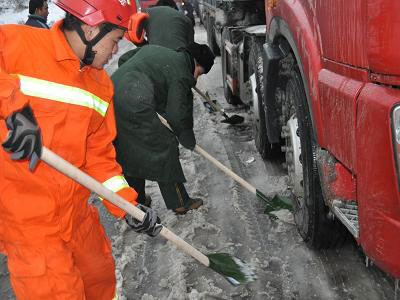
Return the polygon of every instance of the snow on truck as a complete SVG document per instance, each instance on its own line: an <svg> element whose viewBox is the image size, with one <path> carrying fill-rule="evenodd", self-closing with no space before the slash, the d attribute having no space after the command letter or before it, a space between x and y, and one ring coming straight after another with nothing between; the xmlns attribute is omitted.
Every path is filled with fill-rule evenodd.
<svg viewBox="0 0 400 300"><path fill-rule="evenodd" d="M301 236L308 245L314 248L333 247L341 243L350 232L370 260L394 277L398 291L400 272L400 97L400 1L386 0L269 0L263 1L203 0L201 4L202 20L207 29L208 41L214 52L221 55L224 92L228 103L235 104L241 101L251 107L254 114L254 130L256 147L264 159L270 159L284 151L286 161L284 165L288 172L293 199L295 221Z"/></svg>

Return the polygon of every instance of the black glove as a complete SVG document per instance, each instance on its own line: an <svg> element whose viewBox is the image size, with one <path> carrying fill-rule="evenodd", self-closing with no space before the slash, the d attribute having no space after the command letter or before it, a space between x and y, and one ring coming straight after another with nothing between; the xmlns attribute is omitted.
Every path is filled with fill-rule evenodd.
<svg viewBox="0 0 400 300"><path fill-rule="evenodd" d="M126 214L125 219L125 220L130 227L136 232L141 233L143 232L149 235L149 236L154 237L159 234L162 228L161 222L159 218L154 210L148 207L139 204L137 207L141 209L145 214L143 221L141 222L135 219L135 218L128 214Z"/></svg>
<svg viewBox="0 0 400 300"><path fill-rule="evenodd" d="M28 105L21 110L16 111L6 118L6 125L9 130L8 138L2 145L7 152L13 152L11 159L14 160L19 160L29 158L30 162L29 167L32 172L41 157L42 148L41 131L33 114L31 107Z"/></svg>
<svg viewBox="0 0 400 300"><path fill-rule="evenodd" d="M193 130L189 129L184 129L178 137L179 143L184 147L190 150L194 150L196 143L196 141Z"/></svg>

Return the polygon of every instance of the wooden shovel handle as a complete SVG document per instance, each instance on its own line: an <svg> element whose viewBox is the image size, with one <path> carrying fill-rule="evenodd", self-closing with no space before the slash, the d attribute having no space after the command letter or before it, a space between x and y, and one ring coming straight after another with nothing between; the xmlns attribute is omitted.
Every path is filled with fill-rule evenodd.
<svg viewBox="0 0 400 300"><path fill-rule="evenodd" d="M226 174L232 178L248 190L255 195L256 195L256 188L235 173L220 162L213 157L207 152L199 146L197 144L194 149L195 151L211 162Z"/></svg>
<svg viewBox="0 0 400 300"><path fill-rule="evenodd" d="M199 90L196 86L192 88L209 103L211 107L217 111L222 113L224 116L228 117L225 113L223 109L219 107L220 106L216 104L200 90Z"/></svg>
<svg viewBox="0 0 400 300"><path fill-rule="evenodd" d="M225 173L236 181L248 190L255 195L257 195L257 189L249 183L232 171L213 157L207 152L199 146L197 144L194 149L194 150L212 163ZM172 129L165 118L164 119L161 115L157 114L160 120L166 127L172 131Z"/></svg>
<svg viewBox="0 0 400 300"><path fill-rule="evenodd" d="M138 220L143 220L145 213L141 210L127 201L117 194L107 188L99 182L94 179L50 150L43 146L41 159L47 164L56 169L65 175L111 202L111 203L120 208ZM185 252L190 255L204 265L208 267L210 263L208 257L186 242L164 226L159 234L167 239Z"/></svg>

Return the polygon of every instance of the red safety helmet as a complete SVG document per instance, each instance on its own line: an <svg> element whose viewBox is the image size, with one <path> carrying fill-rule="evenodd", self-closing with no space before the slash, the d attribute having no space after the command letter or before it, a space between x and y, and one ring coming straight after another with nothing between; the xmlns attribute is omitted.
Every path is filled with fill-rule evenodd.
<svg viewBox="0 0 400 300"><path fill-rule="evenodd" d="M91 26L97 26L104 23L109 23L125 29L128 29L129 20L132 15L136 14L140 7L139 2L134 0L55 0L54 3L61 8L70 13L85 23Z"/></svg>

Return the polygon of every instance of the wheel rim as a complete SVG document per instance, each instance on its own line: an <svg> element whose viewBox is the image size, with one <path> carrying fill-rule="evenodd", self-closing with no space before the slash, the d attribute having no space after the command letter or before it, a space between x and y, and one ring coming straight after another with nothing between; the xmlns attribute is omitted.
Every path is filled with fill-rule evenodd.
<svg viewBox="0 0 400 300"><path fill-rule="evenodd" d="M286 143L285 154L288 172L293 190L294 194L298 197L304 197L303 182L303 171L301 161L301 144L300 139L298 133L298 125L297 118L293 115L288 121L286 126L283 126L282 130L284 131L285 141Z"/></svg>
<svg viewBox="0 0 400 300"><path fill-rule="evenodd" d="M282 135L285 140L285 145L281 149L285 152L286 164L290 182L290 188L292 191L292 197L294 202L294 216L296 224L298 224L302 232L307 232L308 222L304 222L304 220L308 220L308 211L306 207L304 198L303 175L303 171L301 161L301 148L300 139L298 133L298 124L297 119L294 114L289 120L286 125L282 127Z"/></svg>
<svg viewBox="0 0 400 300"><path fill-rule="evenodd" d="M282 136L285 140L285 146L281 147L285 153L286 165L290 181L290 188L292 192L292 196L294 205L294 218L301 235L305 235L308 231L309 212L305 203L304 190L304 179L303 168L301 160L301 143L299 134L298 121L294 109L293 111L294 105L295 93L294 91L295 87L293 81L289 80L286 86L285 99L282 109L286 112L286 120L289 120L282 127Z"/></svg>

